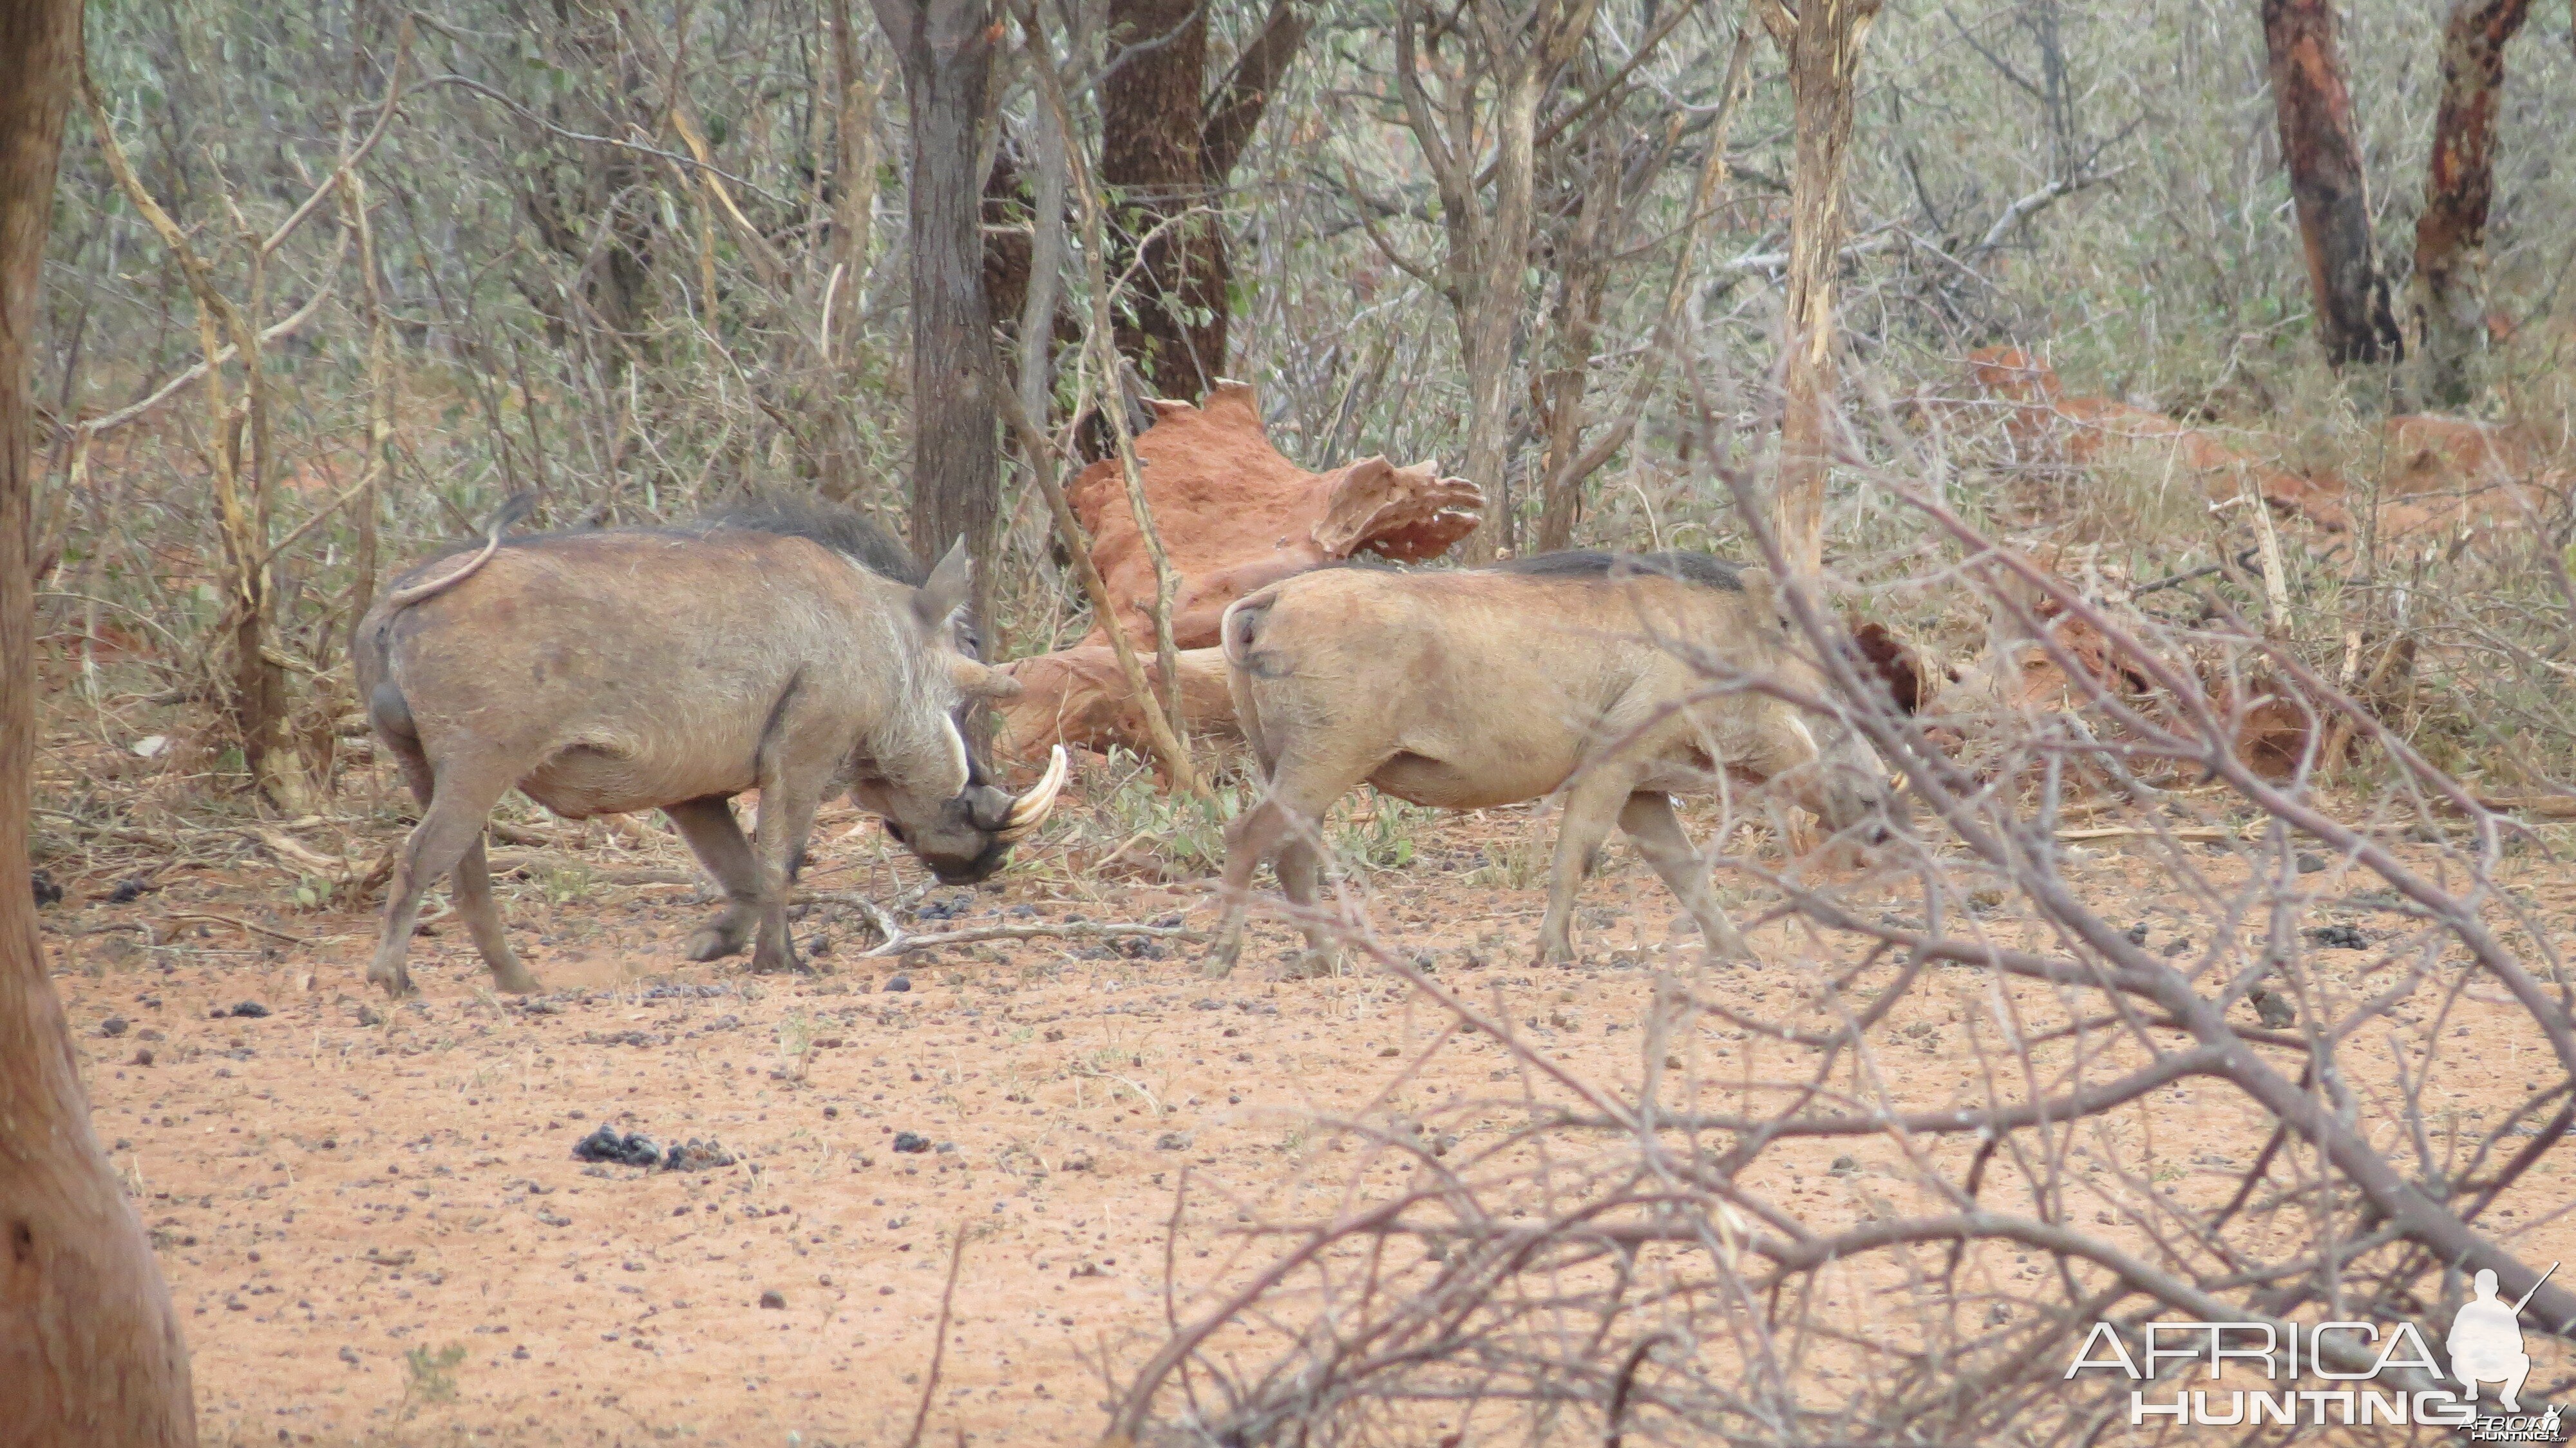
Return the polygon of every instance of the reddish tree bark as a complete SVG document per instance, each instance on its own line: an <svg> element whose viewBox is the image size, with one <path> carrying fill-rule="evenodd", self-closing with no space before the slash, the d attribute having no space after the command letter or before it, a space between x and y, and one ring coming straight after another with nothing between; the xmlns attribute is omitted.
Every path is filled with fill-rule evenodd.
<svg viewBox="0 0 2576 1448"><path fill-rule="evenodd" d="M165 1287L133 1212L95 1137L66 1019L47 975L37 935L27 849L35 733L32 404L29 388L38 292L64 118L80 61L80 0L0 0L0 1405L0 1440L35 1448L63 1445L185 1445L196 1441L187 1357Z"/></svg>
<svg viewBox="0 0 2576 1448"><path fill-rule="evenodd" d="M2262 13L2277 123L2315 299L2318 332L2331 366L2400 360L2404 350L2372 230L2369 197L2351 117L2351 98L2337 38L2332 0L2263 0Z"/></svg>
<svg viewBox="0 0 2576 1448"><path fill-rule="evenodd" d="M1117 190L1118 268L1126 267L1139 241L1148 238L1115 343L1161 397L1195 401L1222 375L1228 349L1230 263L1223 220L1214 212L1279 80L1297 52L1311 20L1296 0L1280 0L1220 86L1207 90L1205 9L1200 0L1111 0L1110 22L1114 69L1102 88L1101 180Z"/></svg>
<svg viewBox="0 0 2576 1448"><path fill-rule="evenodd" d="M2428 166L2425 201L2415 232L2415 270L2410 297L2428 401L2456 407L2469 401L2468 361L2484 341L2484 239L2492 196L2496 114L2503 77L2503 50L2529 17L2530 0L2456 0L2447 23L2442 54L2443 86Z"/></svg>

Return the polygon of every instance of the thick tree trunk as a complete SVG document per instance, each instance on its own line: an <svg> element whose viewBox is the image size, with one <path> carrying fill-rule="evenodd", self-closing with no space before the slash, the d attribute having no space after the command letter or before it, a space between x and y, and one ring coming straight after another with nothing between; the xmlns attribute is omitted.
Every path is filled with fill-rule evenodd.
<svg viewBox="0 0 2576 1448"><path fill-rule="evenodd" d="M1492 561L1514 542L1515 502L1508 487L1516 340L1523 309L1534 221L1536 116L1547 77L1533 62L1502 78L1494 122L1493 197L1489 213L1474 246L1460 323L1470 402L1464 473L1483 493L1489 504L1462 552L1475 565Z"/></svg>
<svg viewBox="0 0 2576 1448"><path fill-rule="evenodd" d="M999 481L996 401L986 396L991 317L984 286L978 133L991 81L996 18L986 0L874 0L876 12L902 68L908 105L910 177L908 200L912 326L912 403L915 419L910 542L924 562L934 560L962 535L974 559L977 616L988 618Z"/></svg>
<svg viewBox="0 0 2576 1448"><path fill-rule="evenodd" d="M2425 202L2415 233L2415 272L2409 289L2427 400L2441 406L2458 406L2470 401L2469 360L2485 343L2485 232L2492 195L2496 115L2503 77L2503 50L2528 18L2531 0L2456 0L2447 24L2442 55L2444 85L2428 165Z"/></svg>
<svg viewBox="0 0 2576 1448"><path fill-rule="evenodd" d="M2314 293L2319 335L2331 366L2400 361L2404 344L2392 309L2390 288L2377 256L2368 191L2351 117L2351 99L2337 39L2332 0L2263 0L2262 13L2278 128Z"/></svg>
<svg viewBox="0 0 2576 1448"><path fill-rule="evenodd" d="M1836 420L1835 272L1844 236L1844 180L1853 125L1855 82L1866 34L1879 9L1878 0L1805 0L1792 11L1773 0L1763 10L1767 28L1787 57L1795 124L1791 237L1782 354L1783 419L1772 525L1792 567L1812 575L1821 570L1826 495Z"/></svg>
<svg viewBox="0 0 2576 1448"><path fill-rule="evenodd" d="M1142 241L1142 266L1135 268L1134 293L1120 310L1116 345L1160 396L1195 402L1223 371L1228 330L1228 262L1221 219L1203 210L1214 200L1202 153L1206 15L1200 0L1111 0L1109 15L1113 70L1102 88L1101 180L1112 189L1117 251L1111 274L1126 270Z"/></svg>
<svg viewBox="0 0 2576 1448"><path fill-rule="evenodd" d="M95 1138L64 1014L45 972L34 920L27 845L36 721L32 586L32 411L28 390L39 280L63 121L79 60L79 0L0 0L0 1404L0 1440L31 1447L194 1444L193 1402L186 1357L169 1297L137 1220Z"/></svg>

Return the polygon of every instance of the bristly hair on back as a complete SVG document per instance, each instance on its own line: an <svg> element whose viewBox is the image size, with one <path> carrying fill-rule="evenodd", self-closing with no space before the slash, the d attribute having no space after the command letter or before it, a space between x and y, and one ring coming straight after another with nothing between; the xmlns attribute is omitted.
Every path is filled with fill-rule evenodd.
<svg viewBox="0 0 2576 1448"><path fill-rule="evenodd" d="M1507 560L1491 565L1493 571L1536 577L1607 579L1618 573L1656 574L1703 586L1732 591L1743 590L1736 566L1704 553L1671 551L1633 554L1593 550L1569 550Z"/></svg>
<svg viewBox="0 0 2576 1448"><path fill-rule="evenodd" d="M699 526L804 538L837 551L881 577L919 587L926 581L928 572L899 541L883 529L850 509L792 499L755 497L744 504L703 520Z"/></svg>

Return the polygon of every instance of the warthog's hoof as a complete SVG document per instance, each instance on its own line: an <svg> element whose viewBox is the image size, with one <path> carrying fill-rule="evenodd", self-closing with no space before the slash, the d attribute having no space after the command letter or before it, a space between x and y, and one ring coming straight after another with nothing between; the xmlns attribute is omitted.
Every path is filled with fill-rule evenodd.
<svg viewBox="0 0 2576 1448"><path fill-rule="evenodd" d="M399 968L388 970L371 966L366 975L369 982L382 988L389 998L399 999L414 993L407 972Z"/></svg>
<svg viewBox="0 0 2576 1448"><path fill-rule="evenodd" d="M1288 980L1309 980L1330 978L1340 974L1337 953L1310 950L1302 954L1282 968L1282 978Z"/></svg>
<svg viewBox="0 0 2576 1448"><path fill-rule="evenodd" d="M692 962L704 963L736 954L743 948L744 941L741 935L712 926L700 929L691 936L685 948L685 957Z"/></svg>
<svg viewBox="0 0 2576 1448"><path fill-rule="evenodd" d="M542 993L543 987L535 976L523 965L513 960L507 968L494 971L495 988L505 993L522 995Z"/></svg>

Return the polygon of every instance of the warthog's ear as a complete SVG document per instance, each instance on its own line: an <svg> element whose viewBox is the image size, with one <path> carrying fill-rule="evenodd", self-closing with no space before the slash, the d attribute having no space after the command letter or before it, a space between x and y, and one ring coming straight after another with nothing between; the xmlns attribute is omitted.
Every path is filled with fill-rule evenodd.
<svg viewBox="0 0 2576 1448"><path fill-rule="evenodd" d="M1018 698L1024 687L1012 676L960 654L951 656L948 662L949 669L960 691L968 697L998 702Z"/></svg>
<svg viewBox="0 0 2576 1448"><path fill-rule="evenodd" d="M925 583L915 593L913 604L916 619L926 633L935 635L944 631L954 616L968 605L971 598L972 564L961 536L933 569Z"/></svg>

